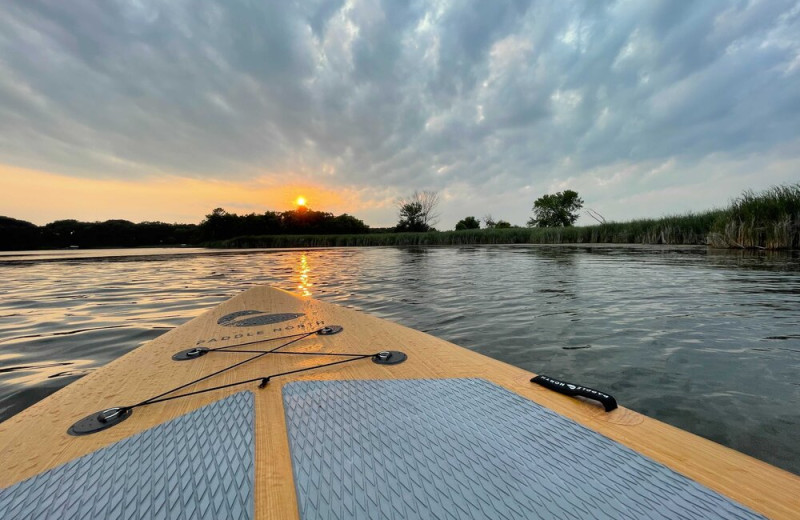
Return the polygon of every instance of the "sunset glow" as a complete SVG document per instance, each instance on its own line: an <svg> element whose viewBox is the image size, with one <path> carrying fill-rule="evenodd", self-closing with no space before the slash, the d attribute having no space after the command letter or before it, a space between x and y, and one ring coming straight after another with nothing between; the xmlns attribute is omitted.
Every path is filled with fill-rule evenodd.
<svg viewBox="0 0 800 520"><path fill-rule="evenodd" d="M197 179L175 176L146 177L139 179L90 179L15 167L0 164L0 215L5 214L42 225L55 220L72 218L90 222L111 219L124 219L136 222L158 220L167 222L198 223L215 208L220 207L230 212L241 214L289 210L298 199L297 192L304 193L303 199L325 201L323 210L338 214L346 212L367 216L374 215L373 221L391 223L393 199L381 192L337 188L301 182L282 183L267 175L242 182L213 179ZM382 213L387 213L390 217L381 219Z"/></svg>
<svg viewBox="0 0 800 520"><path fill-rule="evenodd" d="M304 197L300 196L295 201L297 206L302 206L300 207L306 206L306 200Z"/></svg>

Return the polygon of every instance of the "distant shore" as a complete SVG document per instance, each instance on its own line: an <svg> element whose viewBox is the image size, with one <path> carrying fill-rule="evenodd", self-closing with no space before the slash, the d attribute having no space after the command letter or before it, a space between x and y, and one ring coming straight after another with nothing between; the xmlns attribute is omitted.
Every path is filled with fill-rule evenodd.
<svg viewBox="0 0 800 520"><path fill-rule="evenodd" d="M589 226L545 227L496 227L448 231L402 232L387 228L371 228L348 214L337 215L305 209L278 213L252 214L240 216L217 209L199 224L169 224L158 222L135 223L119 220L89 223L72 220L57 221L40 227L28 222L0 216L0 250L82 249L132 247L206 247L222 249L441 245L496 244L623 244L706 245L716 248L776 250L800 250L800 184L774 187L761 193L745 192L724 209L651 219L643 219L624 222L605 222Z"/></svg>
<svg viewBox="0 0 800 520"><path fill-rule="evenodd" d="M386 233L326 235L278 235L244 236L205 244L215 248L260 248L393 246L436 245L503 244L553 244L588 243L706 245L709 228L718 215L714 211L705 214L621 223L610 223L591 226L548 228L532 228L478 229L454 231L434 231L418 233Z"/></svg>
<svg viewBox="0 0 800 520"><path fill-rule="evenodd" d="M746 191L727 208L723 209L655 219L644 219L618 223L610 222L589 226L542 228L514 227L414 233L380 233L324 235L249 235L204 244L210 247L231 248L326 247L492 244L561 244L588 243L695 245L706 245L717 248L778 250L785 249L800 249L800 184L777 186L760 193Z"/></svg>

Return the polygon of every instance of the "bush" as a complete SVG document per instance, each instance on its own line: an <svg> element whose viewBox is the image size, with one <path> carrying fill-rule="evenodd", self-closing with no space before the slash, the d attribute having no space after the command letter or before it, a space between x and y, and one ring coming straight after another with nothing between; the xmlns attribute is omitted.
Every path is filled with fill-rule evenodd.
<svg viewBox="0 0 800 520"><path fill-rule="evenodd" d="M480 224L478 220L473 216L468 216L457 223L454 230L478 229L480 228Z"/></svg>

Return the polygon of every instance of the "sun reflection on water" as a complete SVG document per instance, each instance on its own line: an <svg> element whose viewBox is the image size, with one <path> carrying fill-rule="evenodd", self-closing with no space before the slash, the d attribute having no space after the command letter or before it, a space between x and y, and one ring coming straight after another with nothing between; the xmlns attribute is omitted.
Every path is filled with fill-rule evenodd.
<svg viewBox="0 0 800 520"><path fill-rule="evenodd" d="M297 288L302 296L311 296L312 294L310 288L314 285L310 280L310 274L311 270L306 253L302 253L299 259L299 265L298 269L299 275L299 283Z"/></svg>

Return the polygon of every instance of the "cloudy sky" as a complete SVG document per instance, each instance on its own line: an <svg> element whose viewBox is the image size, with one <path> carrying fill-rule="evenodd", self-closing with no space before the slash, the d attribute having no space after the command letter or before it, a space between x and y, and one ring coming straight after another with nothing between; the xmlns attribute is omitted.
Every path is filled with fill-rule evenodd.
<svg viewBox="0 0 800 520"><path fill-rule="evenodd" d="M197 222L215 206L238 212L290 209L296 195L305 195L313 209L354 214L373 226L396 223L395 200L416 190L436 190L442 195L440 229L451 228L460 217L486 215L523 225L537 196L569 188L580 192L588 207L615 221L720 207L744 189L800 181L800 3L791 1L572 1L225 0L10 0L0 3L0 213L42 224L59 218L152 220Z"/></svg>

